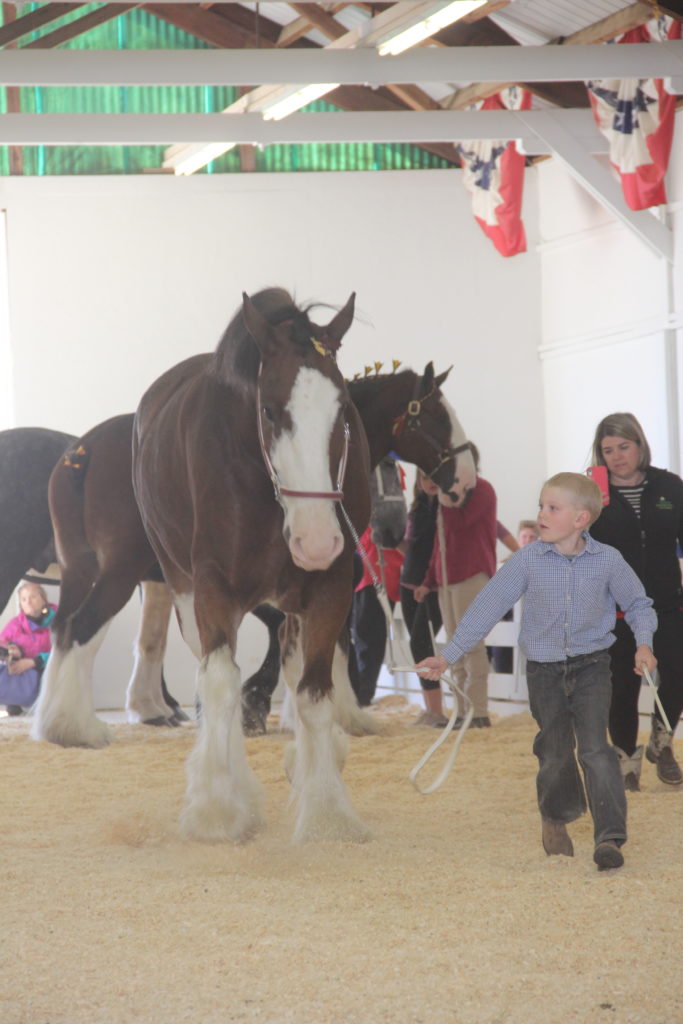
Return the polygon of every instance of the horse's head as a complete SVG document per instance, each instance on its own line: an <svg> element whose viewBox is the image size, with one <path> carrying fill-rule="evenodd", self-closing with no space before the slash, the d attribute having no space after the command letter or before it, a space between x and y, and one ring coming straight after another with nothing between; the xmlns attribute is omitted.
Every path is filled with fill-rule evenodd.
<svg viewBox="0 0 683 1024"><path fill-rule="evenodd" d="M421 378L417 378L413 397L405 411L394 424L394 449L403 458L416 464L451 500L454 507L462 506L476 483L476 470L473 456L465 434L454 411L440 390L451 369L437 376L430 361Z"/></svg>
<svg viewBox="0 0 683 1024"><path fill-rule="evenodd" d="M370 478L370 489L372 505L371 519L372 539L376 546L382 548L397 548L405 534L407 519L407 507L399 467L394 458L386 457L376 466Z"/></svg>
<svg viewBox="0 0 683 1024"><path fill-rule="evenodd" d="M349 441L347 418L349 397L334 355L353 319L355 294L351 296L345 307L324 327L313 324L305 312L299 311L274 324L261 314L246 294L242 296L244 322L259 350L261 362L258 381L257 418L263 456L284 513L283 533L295 565L309 571L327 569L342 551L344 543L334 503L341 501Z"/></svg>

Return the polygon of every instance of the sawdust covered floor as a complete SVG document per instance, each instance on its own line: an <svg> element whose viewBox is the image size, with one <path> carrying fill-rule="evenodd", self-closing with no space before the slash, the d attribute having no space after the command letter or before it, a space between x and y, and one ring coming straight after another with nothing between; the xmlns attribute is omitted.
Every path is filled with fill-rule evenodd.
<svg viewBox="0 0 683 1024"><path fill-rule="evenodd" d="M373 843L292 846L288 787L281 768L285 737L277 733L247 741L250 760L264 786L269 827L252 843L242 847L202 845L180 839L176 828L184 786L184 762L193 741L194 725L168 731L125 725L114 726L115 742L105 750L63 749L29 740L27 719L0 721L3 793L0 1021L4 1024L226 1024L230 1022L282 1024L565 1024L680 1024L683 1020L683 973L680 966L683 877L683 793L658 783L651 765L644 769L643 792L629 795L630 838L622 871L598 873L592 861L591 825L587 817L572 826L575 858L546 858L540 843L531 745L535 727L527 714L500 720L489 730L468 732L453 773L437 793L424 798L409 785L406 774L434 738L432 730L408 728L417 709L389 699L375 710L388 734L353 740L345 776L354 805L375 834Z"/></svg>

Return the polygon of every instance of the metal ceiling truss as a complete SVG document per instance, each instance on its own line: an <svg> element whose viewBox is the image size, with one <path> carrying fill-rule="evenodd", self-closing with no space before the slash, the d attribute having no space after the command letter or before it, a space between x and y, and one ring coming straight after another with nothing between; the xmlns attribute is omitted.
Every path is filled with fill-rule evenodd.
<svg viewBox="0 0 683 1024"><path fill-rule="evenodd" d="M672 259L671 233L650 211L630 212L610 171L592 156L606 152L606 142L596 128L589 110L477 111L462 109L510 83L531 83L542 96L542 87L575 96L578 83L591 78L660 77L669 79L672 92L683 92L683 41L657 45L595 46L652 17L652 4L641 0L551 46L490 45L476 46L441 45L415 48L394 57L380 57L374 47L379 35L395 28L421 4L394 3L349 32L334 19L331 5L291 4L299 15L298 25L280 27L263 17L269 4L263 2L258 19L239 5L168 2L159 4L112 4L95 11L95 20L115 16L136 5L198 36L219 49L171 51L60 51L49 48L88 29L87 16L18 50L0 50L0 82L10 92L22 86L85 86L244 85L261 83L221 114L157 115L26 115L12 112L0 117L0 143L10 145L108 145L174 144L165 161L167 167L178 154L205 145L347 142L410 142L452 153L451 143L460 139L516 139L527 155L556 155L576 180L659 256ZM280 121L264 121L258 111L262 96L296 88L283 82L306 84L332 81L341 85L330 99L353 113L295 114ZM11 41L82 4L47 4L0 28L0 45ZM474 84L455 89L440 105L414 83L469 82ZM332 41L328 46L281 49L304 34L312 24ZM467 20L479 22L507 0L491 0ZM440 37L451 42L473 28L459 23ZM678 0L659 6L678 17ZM495 38L482 41L500 42L500 30L488 21ZM258 49L253 47L256 20Z"/></svg>
<svg viewBox="0 0 683 1024"><path fill-rule="evenodd" d="M419 48L394 56L381 56L371 48L345 49L330 48L287 50L125 50L121 51L7 50L0 52L0 84L19 86L154 86L233 85L296 83L302 85L323 82L377 86L388 84L471 81L475 79L499 83L529 81L538 82L582 81L595 78L662 77L683 77L683 40L654 45L644 44L604 47L584 46L466 47Z"/></svg>

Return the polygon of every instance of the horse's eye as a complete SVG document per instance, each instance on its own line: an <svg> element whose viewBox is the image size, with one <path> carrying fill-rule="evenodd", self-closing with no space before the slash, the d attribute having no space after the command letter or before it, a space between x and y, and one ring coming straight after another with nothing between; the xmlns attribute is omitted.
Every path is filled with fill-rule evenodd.
<svg viewBox="0 0 683 1024"><path fill-rule="evenodd" d="M272 411L268 406L264 406L262 410L264 415L271 423L274 421L274 417Z"/></svg>

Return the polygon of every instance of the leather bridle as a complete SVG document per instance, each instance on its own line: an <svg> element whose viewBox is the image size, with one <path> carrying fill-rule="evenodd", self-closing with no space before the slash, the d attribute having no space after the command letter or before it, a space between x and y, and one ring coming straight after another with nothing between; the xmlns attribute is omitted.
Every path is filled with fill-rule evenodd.
<svg viewBox="0 0 683 1024"><path fill-rule="evenodd" d="M417 431L421 426L420 418L422 414L422 405L437 392L436 384L429 393L420 398L413 398L408 404L406 410L395 419L392 428L392 435L399 439L405 431L410 430ZM424 474L433 481L435 475L439 472L445 463L455 460L459 454L471 450L470 442L466 442L460 446L444 448L432 435L425 431L421 431L421 437L436 451L439 462L432 472Z"/></svg>

